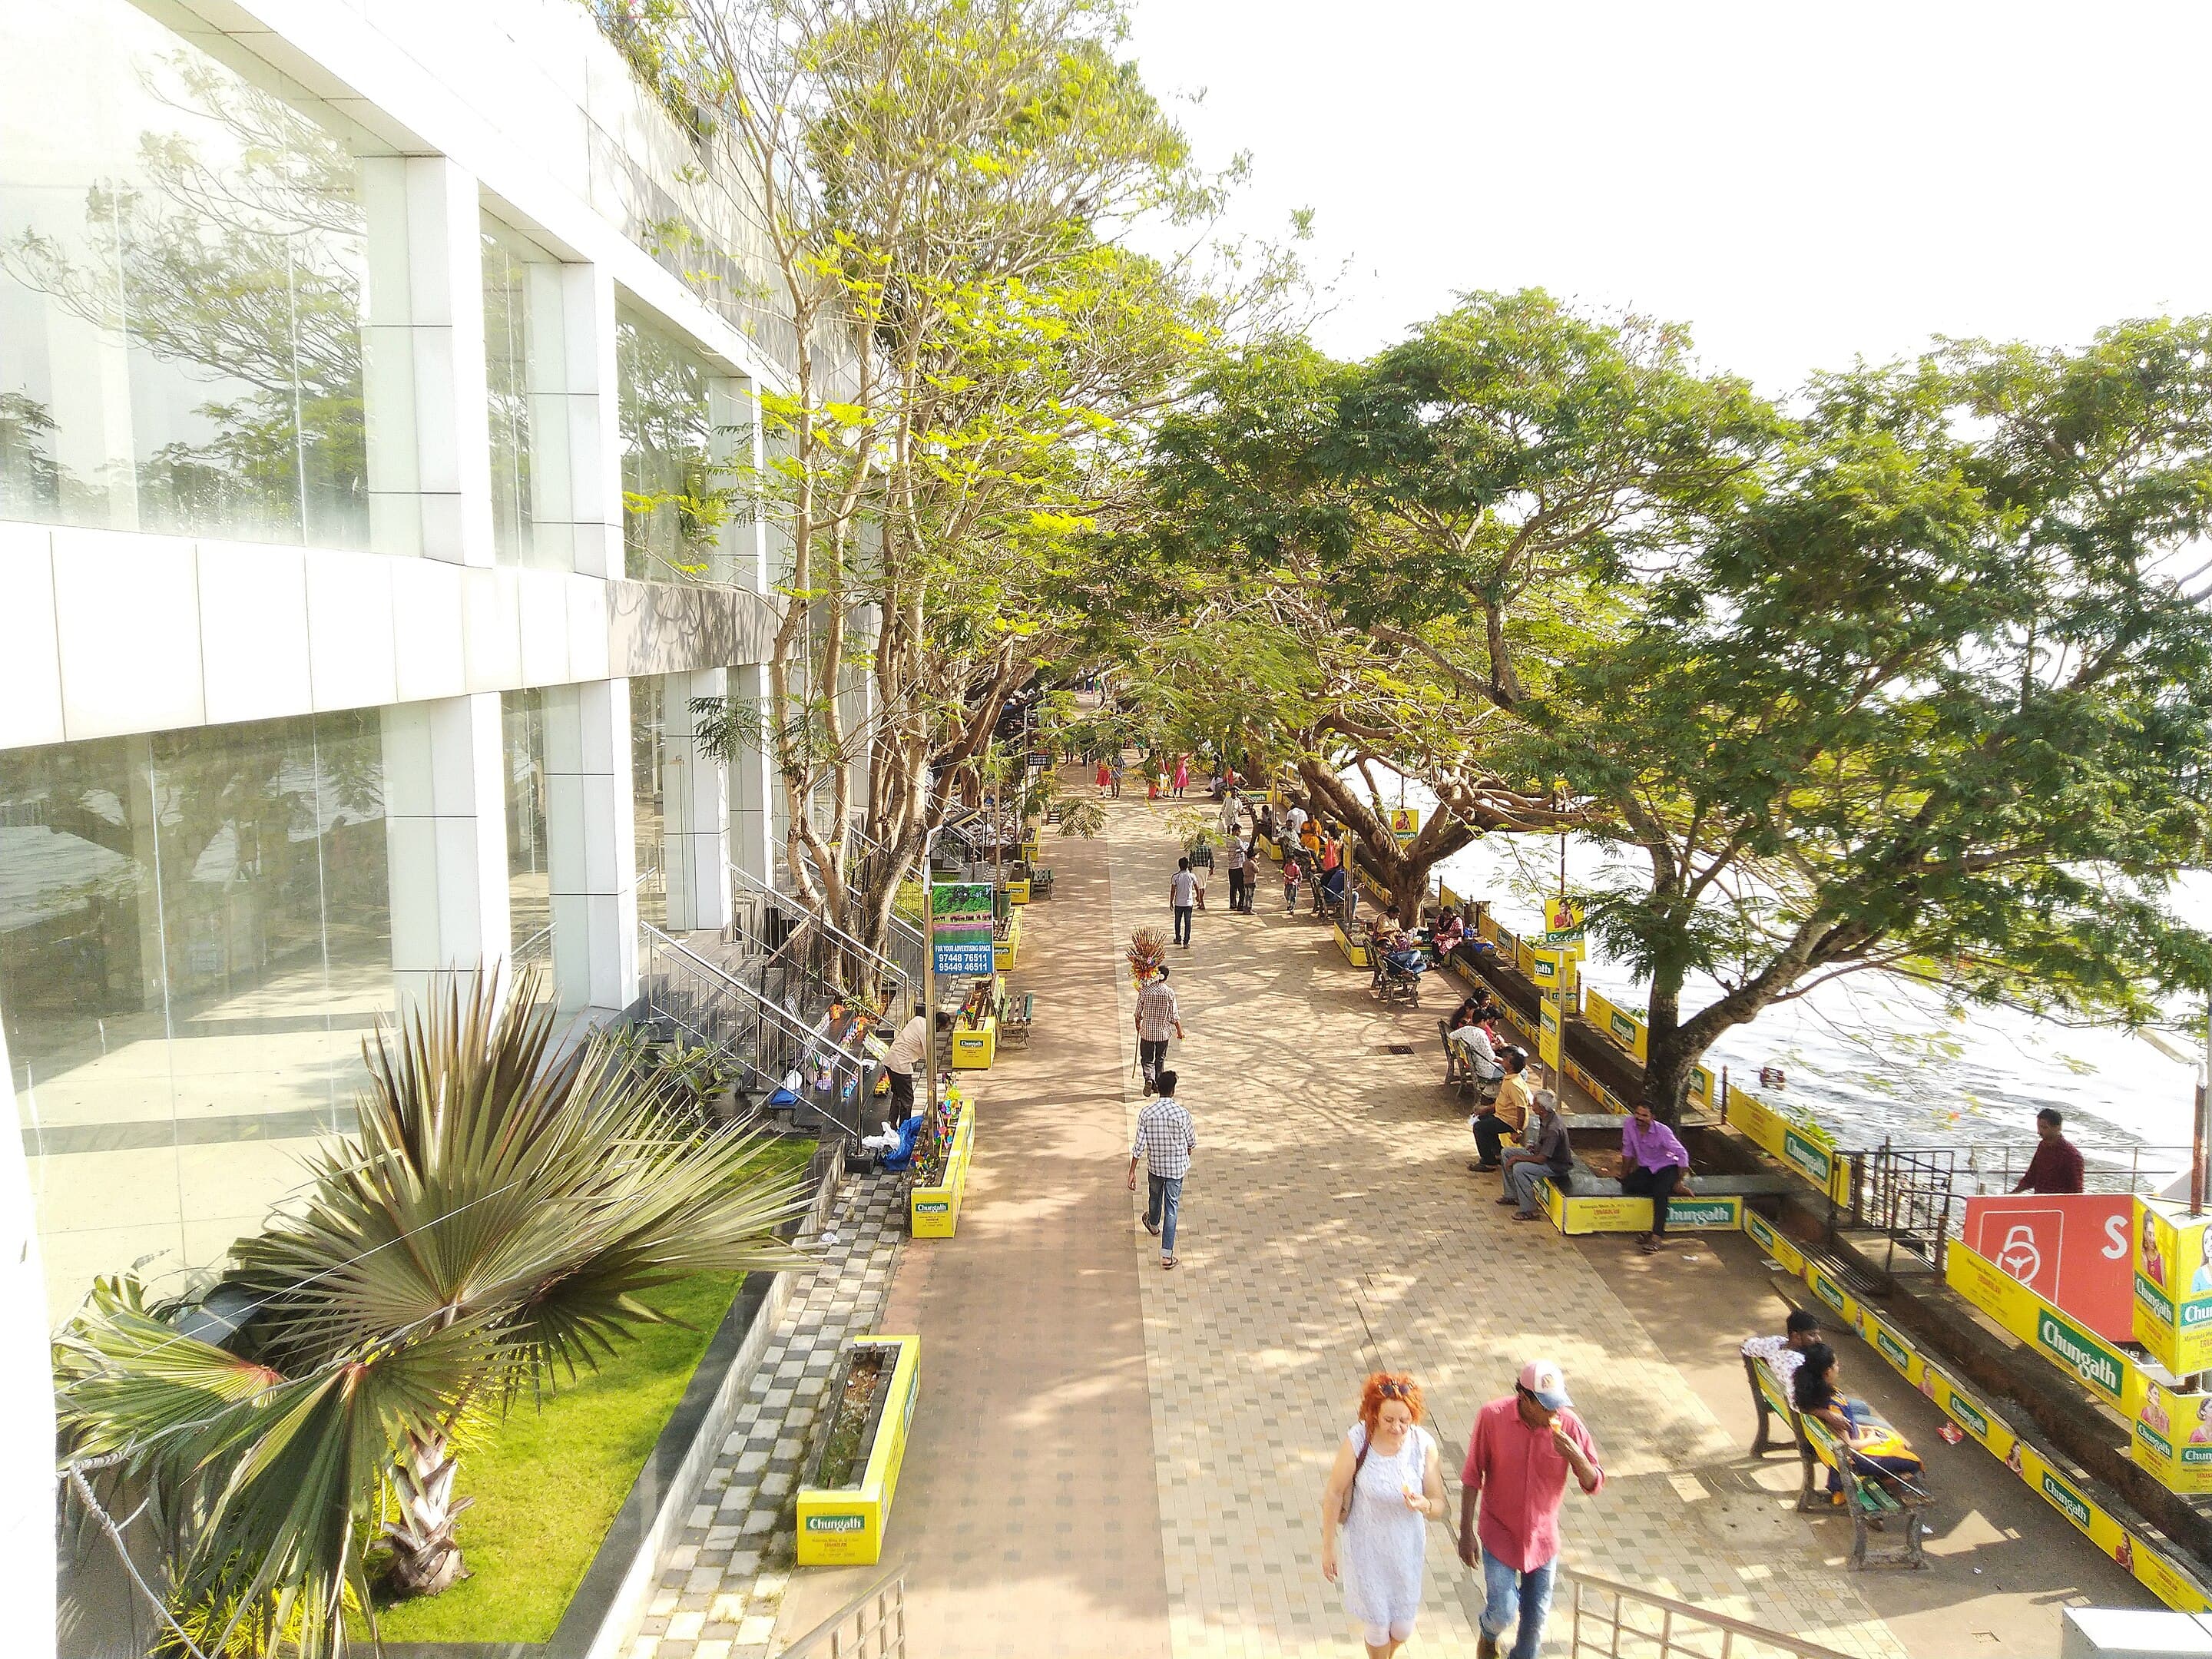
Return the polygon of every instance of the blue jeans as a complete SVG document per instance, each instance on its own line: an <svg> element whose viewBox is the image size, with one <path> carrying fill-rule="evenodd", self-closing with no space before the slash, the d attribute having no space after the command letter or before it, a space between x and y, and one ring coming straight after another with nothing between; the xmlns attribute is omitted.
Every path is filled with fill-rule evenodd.
<svg viewBox="0 0 2212 1659"><path fill-rule="evenodd" d="M1148 1200L1145 1219L1147 1225L1159 1227L1164 1255L1174 1254L1180 1200L1183 1181L1181 1177L1171 1179L1148 1174Z"/></svg>
<svg viewBox="0 0 2212 1659"><path fill-rule="evenodd" d="M1538 1659L1557 1569L1557 1558L1524 1573L1518 1573L1484 1548L1480 1551L1486 1591L1486 1604L1479 1622L1483 1633L1494 1640L1501 1638L1508 1626L1515 1622L1517 1602L1517 1629L1510 1659Z"/></svg>

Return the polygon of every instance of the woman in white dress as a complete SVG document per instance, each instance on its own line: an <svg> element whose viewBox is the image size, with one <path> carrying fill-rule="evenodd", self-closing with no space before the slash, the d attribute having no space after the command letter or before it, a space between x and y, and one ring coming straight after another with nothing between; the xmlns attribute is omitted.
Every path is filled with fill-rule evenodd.
<svg viewBox="0 0 2212 1659"><path fill-rule="evenodd" d="M1443 1513L1446 1498L1437 1440L1422 1425L1421 1390L1408 1375L1377 1372L1368 1378L1363 1389L1358 1419L1340 1446L1322 1498L1322 1567L1325 1580L1340 1582L1339 1528L1342 1528L1341 1579L1348 1610L1360 1626L1369 1659L1389 1659L1411 1635L1422 1598L1428 1518Z"/></svg>

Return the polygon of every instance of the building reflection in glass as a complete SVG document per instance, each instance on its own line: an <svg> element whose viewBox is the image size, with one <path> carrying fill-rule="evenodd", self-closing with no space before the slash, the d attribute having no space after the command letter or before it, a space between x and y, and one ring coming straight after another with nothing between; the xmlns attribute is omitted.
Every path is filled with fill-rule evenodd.
<svg viewBox="0 0 2212 1659"><path fill-rule="evenodd" d="M359 162L340 138L121 0L84 0L67 7L14 7L0 66L0 516L79 525L352 546L364 544L368 529L362 354L366 244Z"/></svg>
<svg viewBox="0 0 2212 1659"><path fill-rule="evenodd" d="M635 580L714 580L717 538L726 509L726 480L717 464L709 393L715 377L705 357L625 308L617 316L617 360L627 574Z"/></svg>
<svg viewBox="0 0 2212 1659"><path fill-rule="evenodd" d="M380 718L366 711L0 752L0 1001L57 1318L71 1308L94 1276L143 1260L157 1283L210 1266L300 1180L293 1154L343 1118L362 1071L361 1040L392 1004Z"/></svg>

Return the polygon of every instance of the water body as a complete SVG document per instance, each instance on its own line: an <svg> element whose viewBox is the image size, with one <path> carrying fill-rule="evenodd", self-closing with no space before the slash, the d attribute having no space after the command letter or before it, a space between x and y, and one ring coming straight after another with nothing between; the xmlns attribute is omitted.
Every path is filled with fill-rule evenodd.
<svg viewBox="0 0 2212 1659"><path fill-rule="evenodd" d="M2073 1027L2009 1008L1950 1008L1937 990L1879 971L1850 974L1794 1001L1772 1006L1717 1041L1707 1062L1772 1105L1815 1118L1846 1148L1875 1147L1886 1137L1900 1146L1952 1147L1972 1155L1979 1176L1968 1188L1999 1190L1999 1163L2008 1148L2016 1172L2033 1147L2035 1111L2051 1105L2065 1114L2068 1133L2094 1168L2163 1172L2158 1186L2185 1168L2203 1031L2149 1039L2114 1027ZM1456 894L1489 899L1498 921L1515 932L1541 928L1540 897L1559 887L1559 837L1492 835L1447 861L1438 872ZM1649 987L1594 945L1583 977L1610 1000L1641 1012ZM1568 837L1567 890L1585 889L1599 878L1612 849L1581 837ZM2201 925L2212 926L2212 872L2198 871L2181 884L2183 912ZM1717 985L1693 981L1683 994L1686 1016L1720 994ZM1758 1074L1766 1066L1782 1069L1784 1086L1761 1088ZM1429 808L1427 793L1409 783L1405 804Z"/></svg>

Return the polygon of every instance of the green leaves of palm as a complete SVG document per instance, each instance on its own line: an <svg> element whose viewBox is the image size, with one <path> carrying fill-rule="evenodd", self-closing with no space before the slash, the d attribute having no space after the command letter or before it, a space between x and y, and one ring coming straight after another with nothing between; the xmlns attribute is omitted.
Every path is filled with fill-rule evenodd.
<svg viewBox="0 0 2212 1659"><path fill-rule="evenodd" d="M210 1651L258 1650L279 1631L304 1655L343 1650L347 1593L364 1607L360 1527L389 1462L392 1440L408 1432L434 1433L456 1406L458 1383L485 1362L492 1346L482 1327L459 1325L294 1378L186 1335L147 1312L137 1284L102 1282L84 1313L56 1343L58 1406L66 1455L73 1461L119 1460L121 1477L149 1498L167 1543L173 1602Z"/></svg>
<svg viewBox="0 0 2212 1659"><path fill-rule="evenodd" d="M635 1060L597 1042L548 1062L553 1018L522 990L495 1009L486 994L452 994L391 1044L380 1033L370 1054L371 1082L357 1103L357 1138L318 1156L313 1194L300 1209L236 1248L234 1279L264 1302L270 1330L261 1352L278 1364L318 1364L370 1342L463 1322L480 1322L498 1335L500 1388L543 1381L546 1365L591 1364L630 1328L655 1318L634 1293L700 1271L781 1267L798 1259L774 1232L805 1205L793 1184L761 1179L767 1137L738 1127L696 1135L691 1120L664 1102Z"/></svg>
<svg viewBox="0 0 2212 1659"><path fill-rule="evenodd" d="M373 1047L355 1135L311 1159L307 1195L234 1250L229 1282L250 1292L254 1315L228 1350L186 1336L149 1308L135 1282L105 1285L55 1348L64 1443L72 1461L113 1457L153 1501L167 1551L172 1602L213 1650L343 1652L346 1597L368 1607L362 1566L370 1522L392 1497L399 1516L385 1528L401 1582L435 1589L457 1571L450 1433L471 1403L553 1382L555 1368L592 1364L634 1327L659 1318L635 1293L702 1271L782 1267L799 1259L775 1231L805 1205L797 1182L763 1164L767 1137L734 1126L699 1133L625 1054L600 1041L553 1060L551 1021L526 980L501 1006L489 988L447 999Z"/></svg>

